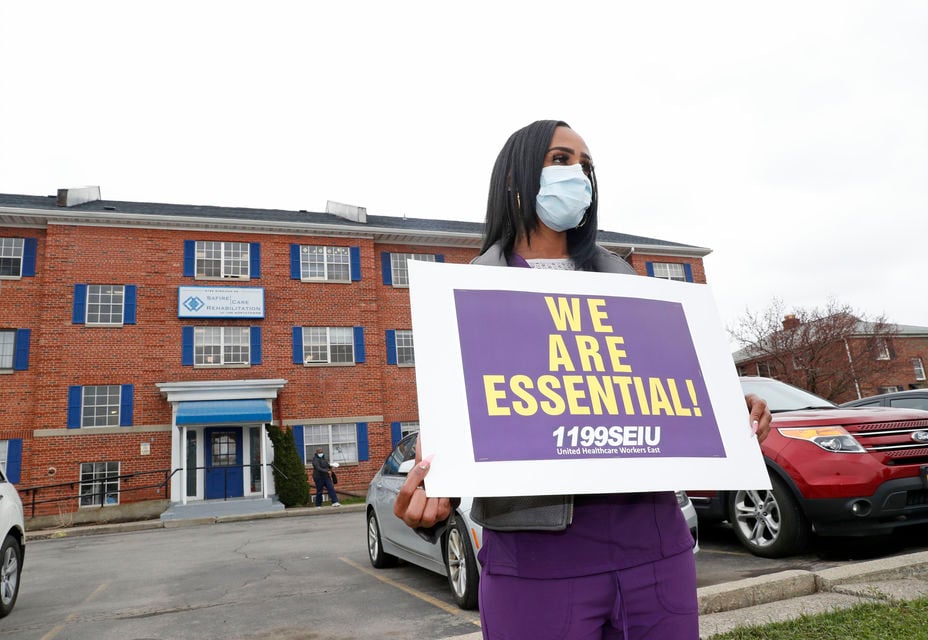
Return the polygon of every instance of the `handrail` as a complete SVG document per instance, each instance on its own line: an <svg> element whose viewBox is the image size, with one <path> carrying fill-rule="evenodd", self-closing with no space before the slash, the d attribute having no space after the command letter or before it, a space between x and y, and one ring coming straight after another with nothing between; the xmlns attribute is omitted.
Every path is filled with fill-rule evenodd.
<svg viewBox="0 0 928 640"><path fill-rule="evenodd" d="M165 488L167 498L172 477L185 468L179 467L174 469L162 469L107 476L96 478L86 484L96 484L100 488L92 494L75 494L42 499L38 499L39 493L44 490L67 488L73 490L75 485L80 486L85 484L79 479L72 481L17 488L24 505L30 506L30 517L35 517L36 505L70 501L91 496L95 497L94 504L81 507L83 509L95 507L102 508L106 506L105 499L107 495L119 495L136 491ZM255 465L251 464L233 465L188 467L187 471L214 470L222 469L225 477L228 469L241 469L257 466L270 466L286 477L273 463L259 463ZM139 486L123 487L122 481L155 474L163 474L163 480L156 483ZM120 481L119 489L115 491L106 491L106 483ZM223 478L224 500L228 499L226 477Z"/></svg>

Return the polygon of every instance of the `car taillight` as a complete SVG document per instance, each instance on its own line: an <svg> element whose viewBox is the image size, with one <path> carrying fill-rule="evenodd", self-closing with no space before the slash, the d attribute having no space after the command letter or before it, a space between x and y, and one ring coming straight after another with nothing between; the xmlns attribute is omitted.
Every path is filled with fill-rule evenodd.
<svg viewBox="0 0 928 640"><path fill-rule="evenodd" d="M809 441L823 449L830 452L851 453L866 453L865 449L843 428L839 426L829 426L827 427L813 427L779 428L780 435L790 438Z"/></svg>

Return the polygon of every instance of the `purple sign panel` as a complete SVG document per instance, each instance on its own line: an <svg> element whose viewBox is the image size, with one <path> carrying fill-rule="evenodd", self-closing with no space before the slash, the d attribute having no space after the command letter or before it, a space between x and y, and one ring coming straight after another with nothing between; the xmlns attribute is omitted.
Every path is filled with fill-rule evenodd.
<svg viewBox="0 0 928 640"><path fill-rule="evenodd" d="M634 298L560 295L531 292L480 290L454 290L454 295L475 461L540 460L571 458L688 457L726 457L682 306L674 302Z"/></svg>

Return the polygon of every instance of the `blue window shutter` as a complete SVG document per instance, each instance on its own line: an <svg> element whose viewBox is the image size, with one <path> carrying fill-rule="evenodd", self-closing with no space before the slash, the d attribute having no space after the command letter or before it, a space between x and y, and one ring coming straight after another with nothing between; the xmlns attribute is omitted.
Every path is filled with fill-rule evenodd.
<svg viewBox="0 0 928 640"><path fill-rule="evenodd" d="M291 429L297 451L301 460L304 464L306 463L305 456L305 450L304 429L302 425L294 425Z"/></svg>
<svg viewBox="0 0 928 640"><path fill-rule="evenodd" d="M136 324L136 310L137 306L136 302L137 298L137 285L125 285L124 290L124 311L123 324Z"/></svg>
<svg viewBox="0 0 928 640"><path fill-rule="evenodd" d="M260 365L262 362L262 335L260 326L250 326L250 363L253 365Z"/></svg>
<svg viewBox="0 0 928 640"><path fill-rule="evenodd" d="M300 245L296 244L290 244L290 259L291 279L301 280L301 262Z"/></svg>
<svg viewBox="0 0 928 640"><path fill-rule="evenodd" d="M684 268L685 280L688 282L693 282L692 264L688 263L684 263L683 268Z"/></svg>
<svg viewBox="0 0 928 640"><path fill-rule="evenodd" d="M182 329L182 366L194 366L194 326L184 326Z"/></svg>
<svg viewBox="0 0 928 640"><path fill-rule="evenodd" d="M368 424L365 422L360 422L356 424L357 429L358 451L358 457L359 461L365 461L369 460Z"/></svg>
<svg viewBox="0 0 928 640"><path fill-rule="evenodd" d="M645 263L647 276L652 277L654 277L654 271L653 262L647 262Z"/></svg>
<svg viewBox="0 0 928 640"><path fill-rule="evenodd" d="M387 360L387 365L396 365L397 361L396 334L395 330L386 330L386 338Z"/></svg>
<svg viewBox="0 0 928 640"><path fill-rule="evenodd" d="M392 446L396 446L398 442L402 439L402 429L401 422L391 422L391 438Z"/></svg>
<svg viewBox="0 0 928 640"><path fill-rule="evenodd" d="M22 439L11 439L7 441L7 457L6 474L7 478L11 483L16 484L20 482L21 476L22 446Z"/></svg>
<svg viewBox="0 0 928 640"><path fill-rule="evenodd" d="M67 428L81 428L82 387L78 385L76 386L69 386L68 397L67 422Z"/></svg>
<svg viewBox="0 0 928 640"><path fill-rule="evenodd" d="M350 265L351 281L361 281L361 270L360 247L353 246L349 248L350 254Z"/></svg>
<svg viewBox="0 0 928 640"><path fill-rule="evenodd" d="M84 324L86 315L86 306L87 284L75 284L74 291L74 298L72 318L72 323L77 324Z"/></svg>
<svg viewBox="0 0 928 640"><path fill-rule="evenodd" d="M255 279L260 279L261 275L260 247L260 243L254 242L256 243L250 243L250 278Z"/></svg>
<svg viewBox="0 0 928 640"><path fill-rule="evenodd" d="M195 277L196 261L196 257L195 253L196 249L196 241L192 240L184 240L184 247L183 274L186 277Z"/></svg>
<svg viewBox="0 0 928 640"><path fill-rule="evenodd" d="M25 238L23 244L23 251L21 275L24 277L31 277L35 276L37 248L37 238Z"/></svg>
<svg viewBox="0 0 928 640"><path fill-rule="evenodd" d="M134 385L130 384L121 385L120 414L120 426L133 426L133 407L134 401L133 397L134 389Z"/></svg>
<svg viewBox="0 0 928 640"><path fill-rule="evenodd" d="M392 279L391 256L390 252L382 252L381 255L382 264L383 284L392 286Z"/></svg>
<svg viewBox="0 0 928 640"><path fill-rule="evenodd" d="M366 358L365 350L364 331L363 327L358 326L353 328L354 334L354 351L355 363L364 363Z"/></svg>
<svg viewBox="0 0 928 640"><path fill-rule="evenodd" d="M304 364L303 351L303 345L302 326L295 326L293 329L292 341L293 349L293 364Z"/></svg>
<svg viewBox="0 0 928 640"><path fill-rule="evenodd" d="M13 366L13 370L27 370L28 366L30 343L30 329L17 329L15 335L15 348Z"/></svg>
<svg viewBox="0 0 928 640"><path fill-rule="evenodd" d="M445 256L442 254L436 254L435 257L435 261L439 263L444 263L445 261Z"/></svg>

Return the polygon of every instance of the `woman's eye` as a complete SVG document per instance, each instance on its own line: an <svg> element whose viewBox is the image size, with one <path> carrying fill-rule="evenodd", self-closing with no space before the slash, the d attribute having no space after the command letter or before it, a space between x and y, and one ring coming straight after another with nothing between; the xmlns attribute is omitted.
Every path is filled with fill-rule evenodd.
<svg viewBox="0 0 928 640"><path fill-rule="evenodd" d="M593 171L593 167L591 163L586 162L582 162L581 164L583 171L587 177L589 177Z"/></svg>
<svg viewBox="0 0 928 640"><path fill-rule="evenodd" d="M565 154L555 154L552 158L552 162L555 164L567 164L570 158Z"/></svg>

